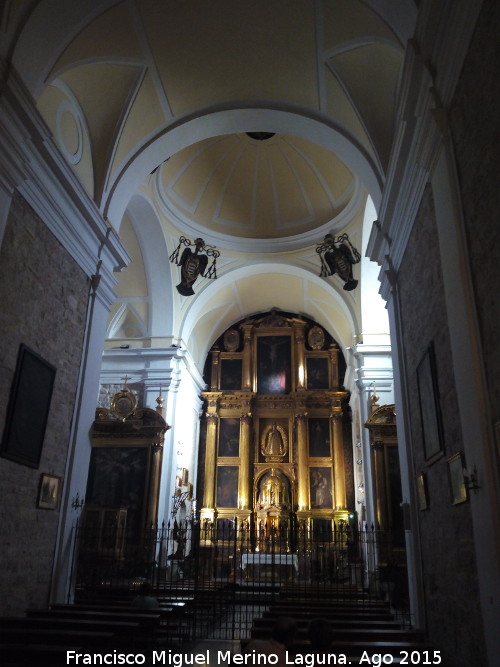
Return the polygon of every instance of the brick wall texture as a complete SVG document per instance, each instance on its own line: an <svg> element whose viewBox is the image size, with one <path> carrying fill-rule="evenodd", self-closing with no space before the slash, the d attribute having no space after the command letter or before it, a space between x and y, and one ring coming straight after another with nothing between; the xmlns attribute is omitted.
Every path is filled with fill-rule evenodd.
<svg viewBox="0 0 500 667"><path fill-rule="evenodd" d="M500 422L500 291L500 224L498 218L500 207L500 189L498 176L500 172L500 137L498 79L500 68L500 50L498 46L498 27L500 23L500 3L496 0L484 0L481 12L454 97L450 112L450 120L462 200L463 212L480 330L490 402L494 422Z"/></svg>
<svg viewBox="0 0 500 667"><path fill-rule="evenodd" d="M0 613L20 614L29 606L38 607L47 605L58 520L60 511L37 509L37 498L41 472L64 477L65 467L83 340L89 287L85 274L22 198L16 197L12 204L0 253L0 432L3 433L7 406L20 343L24 343L57 368L56 376L39 469L34 469L0 457L0 536L2 565L0 569Z"/></svg>
<svg viewBox="0 0 500 667"><path fill-rule="evenodd" d="M399 274L401 320L403 324L404 349L409 397L412 452L416 474L424 472L427 479L429 509L419 513L422 556L423 577L428 633L435 646L441 649L444 657L458 667L475 664L487 664L481 655L482 631L479 612L479 601L477 591L477 578L471 517L469 502L452 505L447 460L453 454L463 449L461 429L457 418L458 410L442 280L435 213L431 186L427 185L424 193ZM418 393L417 368L431 341L435 350L439 397L438 402L442 417L444 450L440 458L428 466L425 459Z"/></svg>

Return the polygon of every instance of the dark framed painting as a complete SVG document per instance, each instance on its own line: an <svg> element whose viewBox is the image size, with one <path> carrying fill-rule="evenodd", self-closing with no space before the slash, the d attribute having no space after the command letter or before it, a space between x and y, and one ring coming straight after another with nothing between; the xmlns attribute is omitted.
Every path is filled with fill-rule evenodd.
<svg viewBox="0 0 500 667"><path fill-rule="evenodd" d="M37 508L53 510L57 509L59 502L61 482L61 477L45 473L41 475L37 503Z"/></svg>
<svg viewBox="0 0 500 667"><path fill-rule="evenodd" d="M443 454L443 436L439 398L434 346L431 344L426 351L417 368L417 377L419 402L422 430L424 453L425 460L430 464Z"/></svg>
<svg viewBox="0 0 500 667"><path fill-rule="evenodd" d="M309 457L331 457L330 442L330 424L328 418L308 418L308 425Z"/></svg>
<svg viewBox="0 0 500 667"><path fill-rule="evenodd" d="M451 499L453 504L459 504L468 500L468 495L464 477L464 461L461 453L459 452L452 456L447 460L451 493Z"/></svg>
<svg viewBox="0 0 500 667"><path fill-rule="evenodd" d="M242 359L220 359L220 389L228 391L241 390L242 384Z"/></svg>
<svg viewBox="0 0 500 667"><path fill-rule="evenodd" d="M329 467L311 467L309 471L310 475L310 491L311 509L331 509L333 506L332 481L332 469Z"/></svg>
<svg viewBox="0 0 500 667"><path fill-rule="evenodd" d="M257 339L257 393L262 394L285 394L291 391L291 336L274 336L259 336Z"/></svg>
<svg viewBox="0 0 500 667"><path fill-rule="evenodd" d="M143 528L150 454L150 447L92 447L86 493L86 503L90 506L102 506L116 508L121 508L127 510L127 518L126 531L128 536L140 535ZM179 490L182 483L182 473L176 477L176 484L180 481Z"/></svg>
<svg viewBox="0 0 500 667"><path fill-rule="evenodd" d="M240 422L239 418L221 418L219 421L219 432L218 455L220 457L239 457L239 451Z"/></svg>
<svg viewBox="0 0 500 667"><path fill-rule="evenodd" d="M307 386L309 390L322 389L329 389L329 359L326 357L309 357L306 359L307 381Z"/></svg>
<svg viewBox="0 0 500 667"><path fill-rule="evenodd" d="M15 462L34 468L39 466L56 373L56 368L22 343L19 352L6 415L5 427L0 448L0 455Z"/></svg>
<svg viewBox="0 0 500 667"><path fill-rule="evenodd" d="M218 466L217 471L217 496L216 503L218 507L225 507L238 508L238 474L239 470L238 466Z"/></svg>

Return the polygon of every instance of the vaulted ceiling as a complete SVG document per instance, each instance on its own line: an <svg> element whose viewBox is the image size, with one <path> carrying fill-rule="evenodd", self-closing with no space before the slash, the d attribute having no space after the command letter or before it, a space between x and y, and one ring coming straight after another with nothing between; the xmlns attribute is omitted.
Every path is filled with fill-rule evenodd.
<svg viewBox="0 0 500 667"><path fill-rule="evenodd" d="M360 292L346 294L337 278L320 279L315 245L325 234L347 232L360 250L364 244L363 223L367 195L378 205L392 148L397 99L406 42L412 34L416 11L413 0L256 0L252 2L217 1L98 0L18 0L6 3L1 27L4 46L66 159L95 204L120 232L133 260L118 282L118 298L110 316L109 339L135 339L137 346L185 340L201 358L222 328L250 313L276 306L314 316L347 346L364 327ZM187 300L175 291L179 270L167 261L180 235L199 236L221 249L218 280L200 282L196 296Z"/></svg>

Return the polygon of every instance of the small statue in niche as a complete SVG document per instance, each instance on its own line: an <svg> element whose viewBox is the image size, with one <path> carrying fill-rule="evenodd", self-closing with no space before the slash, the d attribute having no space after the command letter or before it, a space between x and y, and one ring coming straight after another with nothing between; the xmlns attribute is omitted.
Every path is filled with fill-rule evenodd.
<svg viewBox="0 0 500 667"><path fill-rule="evenodd" d="M277 425L276 421L274 421L271 428L267 432L262 443L261 450L265 457L281 457L285 455L286 451L286 445L283 428Z"/></svg>

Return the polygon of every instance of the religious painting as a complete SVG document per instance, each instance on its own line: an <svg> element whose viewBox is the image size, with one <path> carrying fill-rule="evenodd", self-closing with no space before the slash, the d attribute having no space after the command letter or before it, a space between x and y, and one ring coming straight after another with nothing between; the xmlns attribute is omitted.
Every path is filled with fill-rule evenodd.
<svg viewBox="0 0 500 667"><path fill-rule="evenodd" d="M242 384L242 359L220 359L220 390L233 391L241 390Z"/></svg>
<svg viewBox="0 0 500 667"><path fill-rule="evenodd" d="M237 418L221 418L219 422L220 427L219 430L218 457L237 457L239 453L240 420Z"/></svg>
<svg viewBox="0 0 500 667"><path fill-rule="evenodd" d="M143 528L144 499L147 488L147 476L149 449L145 447L93 447L91 456L85 504L127 509L127 534L131 536L140 536Z"/></svg>
<svg viewBox="0 0 500 667"><path fill-rule="evenodd" d="M58 505L60 493L61 481L61 477L48 474L42 474L40 480L39 494L37 502L37 507L41 509L56 509Z"/></svg>
<svg viewBox="0 0 500 667"><path fill-rule="evenodd" d="M22 343L19 350L6 416L5 425L0 450L1 456L21 464L34 468L38 468L40 460L52 395L56 369L36 353Z"/></svg>
<svg viewBox="0 0 500 667"><path fill-rule="evenodd" d="M306 361L307 377L307 388L310 390L314 390L329 389L329 359L325 357L308 357Z"/></svg>
<svg viewBox="0 0 500 667"><path fill-rule="evenodd" d="M216 503L218 507L225 507L238 508L238 476L239 470L238 466L218 466L217 471L217 498Z"/></svg>
<svg viewBox="0 0 500 667"><path fill-rule="evenodd" d="M309 457L331 457L330 446L330 426L328 418L308 418Z"/></svg>
<svg viewBox="0 0 500 667"><path fill-rule="evenodd" d="M443 440L440 409L439 404L436 366L434 348L431 344L419 364L417 370L418 391L421 417L423 441L424 454L426 462L432 462L436 460L443 451Z"/></svg>
<svg viewBox="0 0 500 667"><path fill-rule="evenodd" d="M310 467L310 491L311 509L331 509L333 505L332 483L331 468L327 467Z"/></svg>
<svg viewBox="0 0 500 667"><path fill-rule="evenodd" d="M291 391L291 336L259 336L257 339L257 393L262 394L285 394Z"/></svg>

